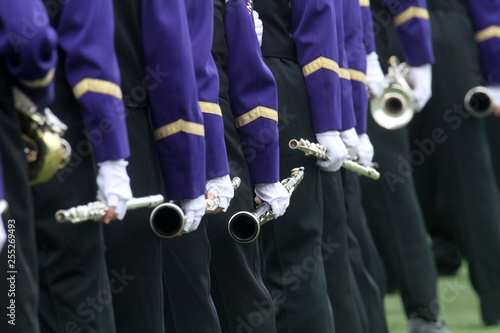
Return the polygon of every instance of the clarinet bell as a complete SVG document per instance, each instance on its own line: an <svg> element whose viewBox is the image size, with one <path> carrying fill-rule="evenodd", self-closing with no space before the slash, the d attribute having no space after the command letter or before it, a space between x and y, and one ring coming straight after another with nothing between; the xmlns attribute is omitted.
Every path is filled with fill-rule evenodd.
<svg viewBox="0 0 500 333"><path fill-rule="evenodd" d="M150 216L150 225L154 233L160 237L165 238L172 238L177 236L181 234L185 225L186 221L186 217L183 211L179 206L175 204L170 202L159 205L153 210Z"/></svg>

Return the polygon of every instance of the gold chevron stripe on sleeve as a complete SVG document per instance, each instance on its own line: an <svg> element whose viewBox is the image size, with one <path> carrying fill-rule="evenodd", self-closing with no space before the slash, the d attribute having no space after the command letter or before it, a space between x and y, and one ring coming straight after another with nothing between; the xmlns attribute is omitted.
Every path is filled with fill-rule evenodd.
<svg viewBox="0 0 500 333"><path fill-rule="evenodd" d="M427 9L413 6L412 6L407 9L398 15L394 17L394 23L396 26L400 26L405 23L414 18L429 20L429 13Z"/></svg>
<svg viewBox="0 0 500 333"><path fill-rule="evenodd" d="M358 81L363 83L366 84L366 77L365 73L362 72L357 70L351 69L349 69L349 71L351 79L352 80Z"/></svg>
<svg viewBox="0 0 500 333"><path fill-rule="evenodd" d="M81 98L86 92L91 92L109 95L117 98L122 100L122 92L119 86L113 82L97 79L89 78L85 78L73 87L73 92L76 98L77 99Z"/></svg>
<svg viewBox="0 0 500 333"><path fill-rule="evenodd" d="M222 117L222 113L219 105L215 103L205 102L201 102L200 100L199 104L201 111L204 113L217 115Z"/></svg>
<svg viewBox="0 0 500 333"><path fill-rule="evenodd" d="M322 68L328 69L338 74L339 68L339 67L338 63L331 59L323 57L320 57L304 66L302 70L303 72L304 77L306 77Z"/></svg>
<svg viewBox="0 0 500 333"><path fill-rule="evenodd" d="M278 122L278 112L272 109L260 106L258 106L252 110L236 118L235 121L237 128L239 128L246 125L255 120L261 117L270 119L275 121Z"/></svg>
<svg viewBox="0 0 500 333"><path fill-rule="evenodd" d="M350 80L351 78L350 73L348 69L340 68L339 71L339 77L342 79Z"/></svg>
<svg viewBox="0 0 500 333"><path fill-rule="evenodd" d="M179 119L179 120L163 126L159 128L154 131L155 140L160 140L167 137L177 133L182 132L200 136L205 136L204 126L201 124L191 122L183 120L184 119Z"/></svg>
<svg viewBox="0 0 500 333"><path fill-rule="evenodd" d="M43 88L48 86L52 81L54 77L55 73L55 68L51 68L53 69L50 69L45 77L41 79L33 80L19 80L23 85L29 88Z"/></svg>
<svg viewBox="0 0 500 333"><path fill-rule="evenodd" d="M475 39L477 43L479 43L483 42L492 38L500 38L500 26L496 25L493 25L480 31L475 34Z"/></svg>
<svg viewBox="0 0 500 333"><path fill-rule="evenodd" d="M360 6L363 7L370 7L370 0L359 0Z"/></svg>

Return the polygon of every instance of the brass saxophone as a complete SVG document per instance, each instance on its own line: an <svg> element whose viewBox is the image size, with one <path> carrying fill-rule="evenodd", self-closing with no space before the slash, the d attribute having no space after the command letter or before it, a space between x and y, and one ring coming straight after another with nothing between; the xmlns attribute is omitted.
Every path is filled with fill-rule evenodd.
<svg viewBox="0 0 500 333"><path fill-rule="evenodd" d="M71 146L66 140L62 138L68 127L53 114L49 108L38 109L33 104L29 106L24 105L16 108L19 113L23 139L26 143L25 151L28 162L29 170L29 184L34 185L48 181L54 176L57 171L65 166L69 161L71 154ZM14 87L13 92L15 101L22 99L23 92Z"/></svg>

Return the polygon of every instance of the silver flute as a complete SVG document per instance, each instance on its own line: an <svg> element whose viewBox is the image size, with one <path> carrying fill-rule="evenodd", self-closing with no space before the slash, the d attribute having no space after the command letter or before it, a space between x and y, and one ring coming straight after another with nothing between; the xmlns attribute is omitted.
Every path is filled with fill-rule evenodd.
<svg viewBox="0 0 500 333"><path fill-rule="evenodd" d="M327 149L323 146L318 143L311 143L310 141L303 139L298 140L294 139L289 141L289 147L292 149L297 149L302 151L309 155L316 157L323 160L327 160ZM344 168L357 173L375 180L377 180L380 178L380 174L377 170L370 166L364 166L354 161L348 156L341 166Z"/></svg>
<svg viewBox="0 0 500 333"><path fill-rule="evenodd" d="M56 221L61 223L66 222L77 223L104 217L109 208L108 205L100 201L94 201L96 202L91 202L85 205L82 205L64 210L65 209L58 210L55 214ZM143 197L130 199L127 203L127 210L133 210L138 208L155 207L164 202L164 197L160 194Z"/></svg>

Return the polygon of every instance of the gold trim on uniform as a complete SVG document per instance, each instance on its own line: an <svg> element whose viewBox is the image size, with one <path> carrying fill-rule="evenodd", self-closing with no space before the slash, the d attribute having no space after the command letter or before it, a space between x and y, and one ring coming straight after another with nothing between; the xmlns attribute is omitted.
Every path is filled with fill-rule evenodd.
<svg viewBox="0 0 500 333"><path fill-rule="evenodd" d="M304 77L306 77L322 68L328 69L338 74L339 68L339 67L338 63L331 59L323 57L320 57L304 66L302 69Z"/></svg>
<svg viewBox="0 0 500 333"><path fill-rule="evenodd" d="M270 119L275 121L278 122L278 112L272 109L260 106L258 106L252 110L236 118L235 121L237 128L239 128L246 125L255 120L261 117Z"/></svg>
<svg viewBox="0 0 500 333"><path fill-rule="evenodd" d="M199 104L201 111L204 113L217 115L222 117L222 113L219 105L215 103L205 102L201 102L200 100Z"/></svg>
<svg viewBox="0 0 500 333"><path fill-rule="evenodd" d="M19 80L23 85L29 88L43 88L48 86L52 81L54 77L55 72L55 68L51 68L53 69L50 69L45 77L41 79L33 80Z"/></svg>
<svg viewBox="0 0 500 333"><path fill-rule="evenodd" d="M163 126L159 128L154 131L155 140L160 140L167 137L177 133L182 132L200 136L205 136L204 126L201 124L191 122L183 120L184 119L180 119L167 125Z"/></svg>
<svg viewBox="0 0 500 333"><path fill-rule="evenodd" d="M479 43L483 42L492 38L500 38L500 26L496 25L493 25L480 31L475 34L475 39L477 43Z"/></svg>
<svg viewBox="0 0 500 333"><path fill-rule="evenodd" d="M363 7L370 7L370 0L359 0L360 6Z"/></svg>
<svg viewBox="0 0 500 333"><path fill-rule="evenodd" d="M117 98L122 100L122 91L118 85L112 82L98 79L85 78L73 87L73 92L76 98L77 99L81 98L86 92L91 92L109 95Z"/></svg>
<svg viewBox="0 0 500 333"><path fill-rule="evenodd" d="M429 20L429 13L427 9L413 6L411 6L404 11L398 15L394 17L394 23L396 26L400 26L405 23L414 18Z"/></svg>
<svg viewBox="0 0 500 333"><path fill-rule="evenodd" d="M351 78L350 73L348 69L340 68L338 74L339 72L339 77L342 79L350 80Z"/></svg>
<svg viewBox="0 0 500 333"><path fill-rule="evenodd" d="M366 84L366 77L365 73L362 72L357 70L351 69L348 70L350 74L351 80L353 80L361 82L364 84Z"/></svg>

